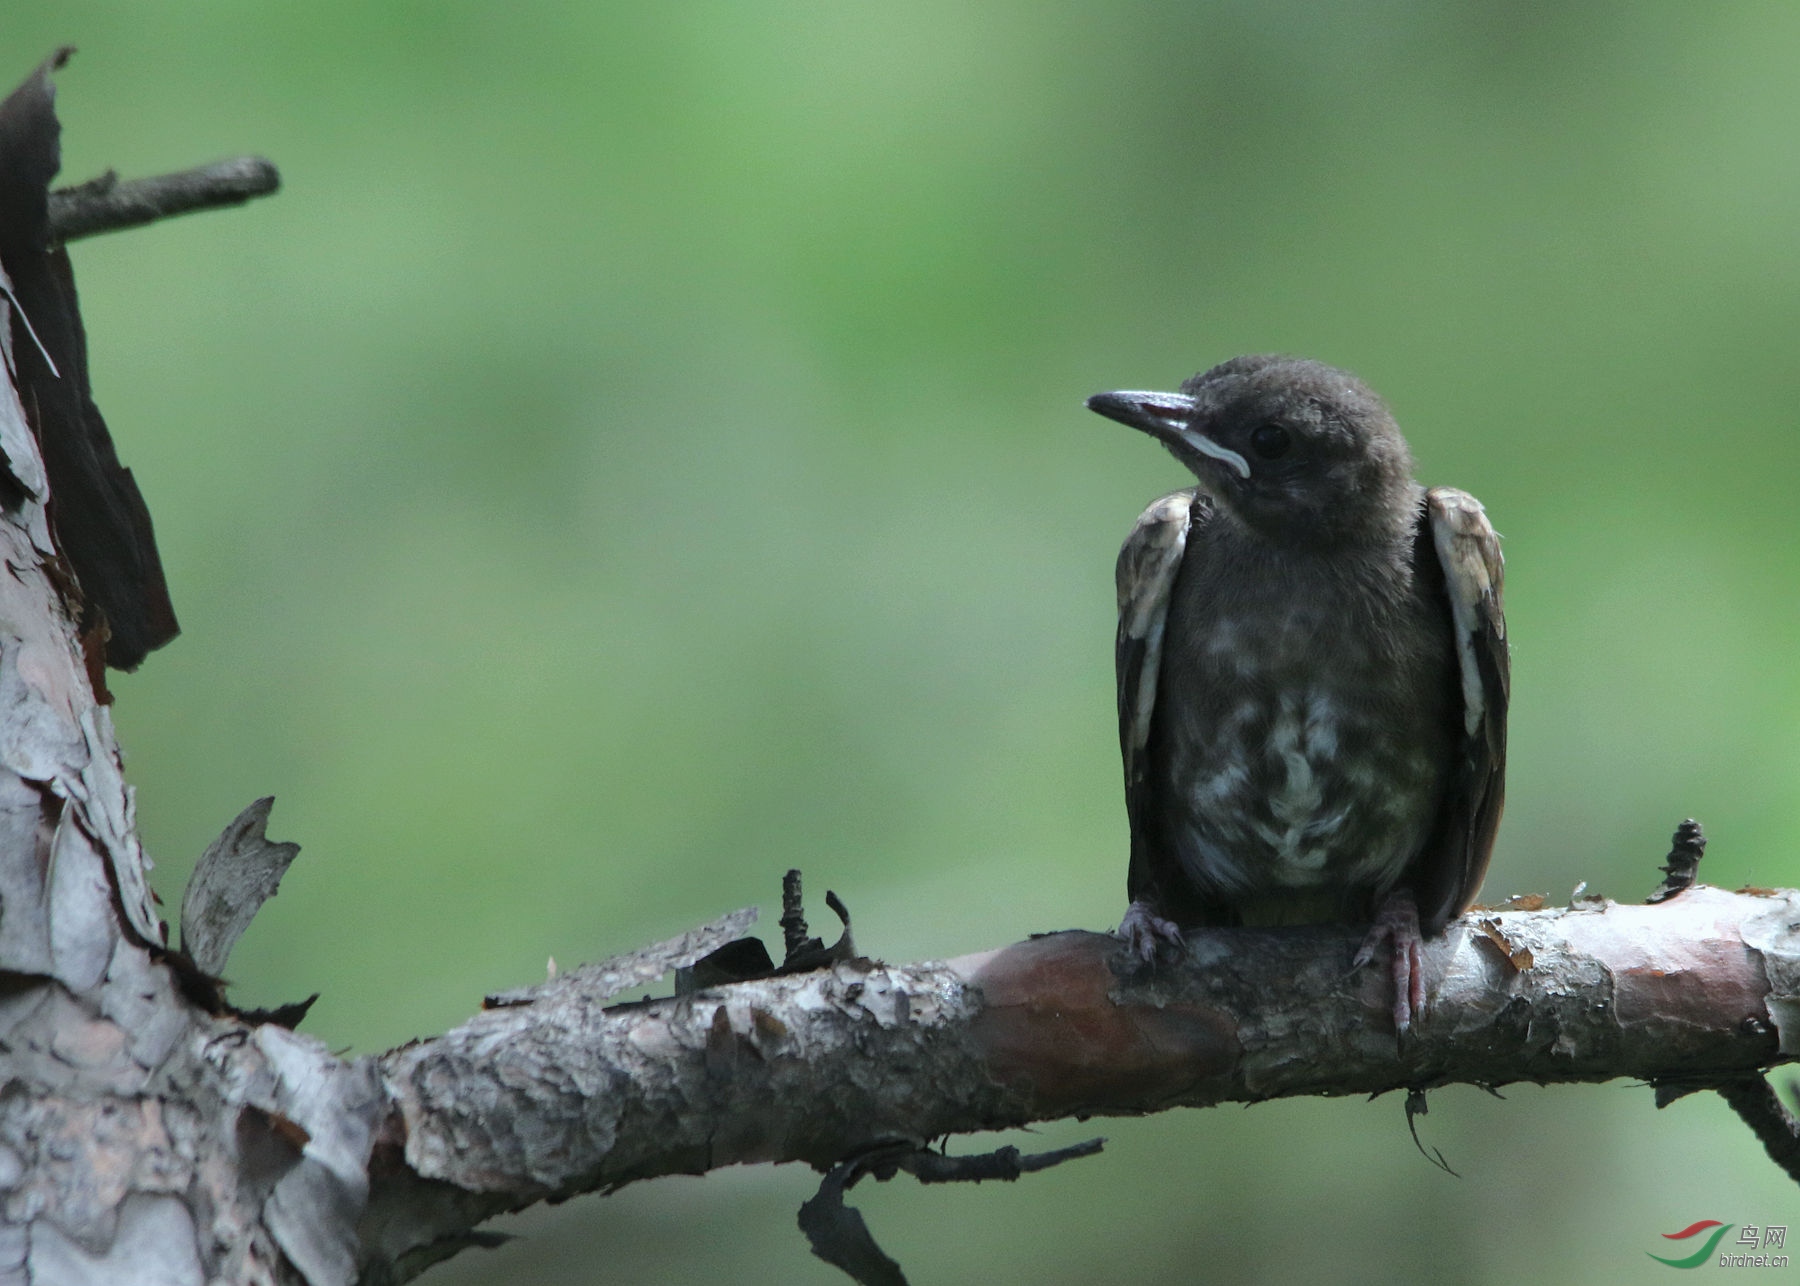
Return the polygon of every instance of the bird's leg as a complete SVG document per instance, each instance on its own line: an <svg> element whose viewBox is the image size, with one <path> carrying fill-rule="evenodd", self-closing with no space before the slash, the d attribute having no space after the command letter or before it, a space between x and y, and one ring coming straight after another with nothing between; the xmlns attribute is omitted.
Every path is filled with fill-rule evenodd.
<svg viewBox="0 0 1800 1286"><path fill-rule="evenodd" d="M1415 898L1409 889L1400 888L1386 895L1377 909L1376 916L1354 958L1353 967L1360 967L1372 961L1384 942L1391 943L1391 969L1394 986L1393 1014L1397 1032L1403 1037L1408 1033L1413 1018L1425 1016L1427 1005L1422 953L1422 939Z"/></svg>
<svg viewBox="0 0 1800 1286"><path fill-rule="evenodd" d="M1131 953L1148 965L1154 963L1158 955L1166 949L1172 952L1179 951L1184 944L1180 928L1172 921L1159 915L1148 902L1135 899L1128 908L1116 933L1126 944Z"/></svg>

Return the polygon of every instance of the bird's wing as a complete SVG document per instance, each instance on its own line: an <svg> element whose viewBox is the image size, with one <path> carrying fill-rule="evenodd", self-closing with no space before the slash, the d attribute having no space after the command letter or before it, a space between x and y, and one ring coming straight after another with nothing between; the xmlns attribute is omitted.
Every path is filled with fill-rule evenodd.
<svg viewBox="0 0 1800 1286"><path fill-rule="evenodd" d="M1159 498L1141 514L1121 549L1116 568L1118 623L1115 652L1120 739L1124 766L1126 800L1131 832L1131 895L1134 899L1146 894L1154 883L1149 867L1144 822L1148 809L1146 778L1147 748L1153 715L1169 603L1186 546L1196 489L1188 488Z"/></svg>
<svg viewBox="0 0 1800 1286"><path fill-rule="evenodd" d="M1429 538L1444 577L1460 683L1459 721L1454 731L1458 750L1434 844L1430 846L1416 885L1421 924L1431 934L1473 902L1485 874L1502 811L1510 669L1502 602L1503 560L1498 539L1478 501L1461 490L1440 487L1428 490L1419 539Z"/></svg>

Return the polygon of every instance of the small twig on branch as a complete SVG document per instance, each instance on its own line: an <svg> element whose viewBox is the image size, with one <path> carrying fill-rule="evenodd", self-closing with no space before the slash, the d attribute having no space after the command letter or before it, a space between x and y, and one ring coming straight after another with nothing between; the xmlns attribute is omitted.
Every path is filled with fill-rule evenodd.
<svg viewBox="0 0 1800 1286"><path fill-rule="evenodd" d="M898 1160L898 1167L912 1174L921 1183L1014 1181L1022 1175L1046 1169L1069 1160L1099 1154L1103 1149L1105 1138L1094 1138L1062 1148L1035 1154L1023 1154L1015 1147L1009 1145L988 1153L965 1155L950 1155L923 1149L911 1151Z"/></svg>
<svg viewBox="0 0 1800 1286"><path fill-rule="evenodd" d="M67 242L106 232L131 228L189 212L234 206L279 190L280 178L276 167L266 159L247 155L167 175L123 181L111 170L91 180L49 193L50 236L56 241Z"/></svg>
<svg viewBox="0 0 1800 1286"><path fill-rule="evenodd" d="M792 868L783 878L783 912L780 922L783 930L785 958L778 972L788 974L824 968L835 962L850 959L855 955L849 912L836 893L827 889L826 904L840 919L844 929L837 942L828 947L821 938L811 936L803 909L801 871Z"/></svg>
<svg viewBox="0 0 1800 1286"><path fill-rule="evenodd" d="M1009 1145L985 1154L952 1156L903 1143L876 1146L832 1168L821 1182L820 1191L800 1208L798 1221L815 1255L845 1272L862 1286L905 1286L906 1280L898 1264L879 1249L859 1211L844 1204L844 1193L867 1174L884 1183L903 1169L922 1183L1013 1181L1023 1175L1103 1151L1104 1139L1097 1138L1052 1151L1028 1155Z"/></svg>
<svg viewBox="0 0 1800 1286"><path fill-rule="evenodd" d="M805 947L808 936L808 927L803 908L801 872L797 869L789 869L785 874L782 884L782 912L779 923L783 932L785 956L790 959Z"/></svg>
<svg viewBox="0 0 1800 1286"><path fill-rule="evenodd" d="M1697 878L1697 868L1704 855L1707 841L1700 824L1697 820L1690 818L1681 822L1674 833L1670 851L1662 868L1665 878L1661 885L1646 899L1646 903L1655 904L1666 901L1692 886Z"/></svg>
<svg viewBox="0 0 1800 1286"><path fill-rule="evenodd" d="M1800 1183L1800 1122L1787 1110L1765 1078L1759 1074L1718 1083L1714 1087L1763 1144L1770 1158L1794 1180Z"/></svg>

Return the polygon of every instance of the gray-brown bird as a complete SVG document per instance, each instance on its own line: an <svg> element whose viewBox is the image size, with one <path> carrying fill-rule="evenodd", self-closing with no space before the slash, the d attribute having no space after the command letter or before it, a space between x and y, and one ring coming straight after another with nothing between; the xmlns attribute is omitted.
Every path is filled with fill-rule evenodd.
<svg viewBox="0 0 1800 1286"><path fill-rule="evenodd" d="M1418 486L1407 446L1385 404L1355 377L1312 360L1246 355L1189 379L1179 393L1113 392L1088 399L1090 409L1152 435L1194 473L1199 485L1160 498L1139 517L1118 558L1117 700L1130 832L1129 908L1119 932L1146 961L1181 939L1181 926L1339 922L1370 926L1355 963L1391 943L1398 1029L1426 1007L1419 944L1472 904L1485 872L1502 809L1509 666L1501 599L1502 554L1480 503L1460 490Z"/></svg>

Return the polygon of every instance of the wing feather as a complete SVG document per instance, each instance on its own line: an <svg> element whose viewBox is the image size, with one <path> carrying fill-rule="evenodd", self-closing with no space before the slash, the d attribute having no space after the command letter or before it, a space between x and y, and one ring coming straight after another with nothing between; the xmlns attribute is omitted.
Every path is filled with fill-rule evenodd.
<svg viewBox="0 0 1800 1286"><path fill-rule="evenodd" d="M1446 792L1436 840L1422 863L1418 888L1422 928L1432 934L1473 902L1485 874L1502 812L1510 670L1502 601L1503 561L1499 540L1478 500L1459 489L1439 487L1428 490L1419 539L1429 538L1443 573L1458 670L1461 701L1457 761Z"/></svg>
<svg viewBox="0 0 1800 1286"><path fill-rule="evenodd" d="M1195 507L1195 489L1189 488L1161 497L1143 511L1120 550L1116 571L1119 616L1115 650L1119 726L1131 844L1130 894L1134 899L1147 895L1154 885L1146 826L1148 814L1147 750L1154 714L1169 603L1180 568Z"/></svg>

